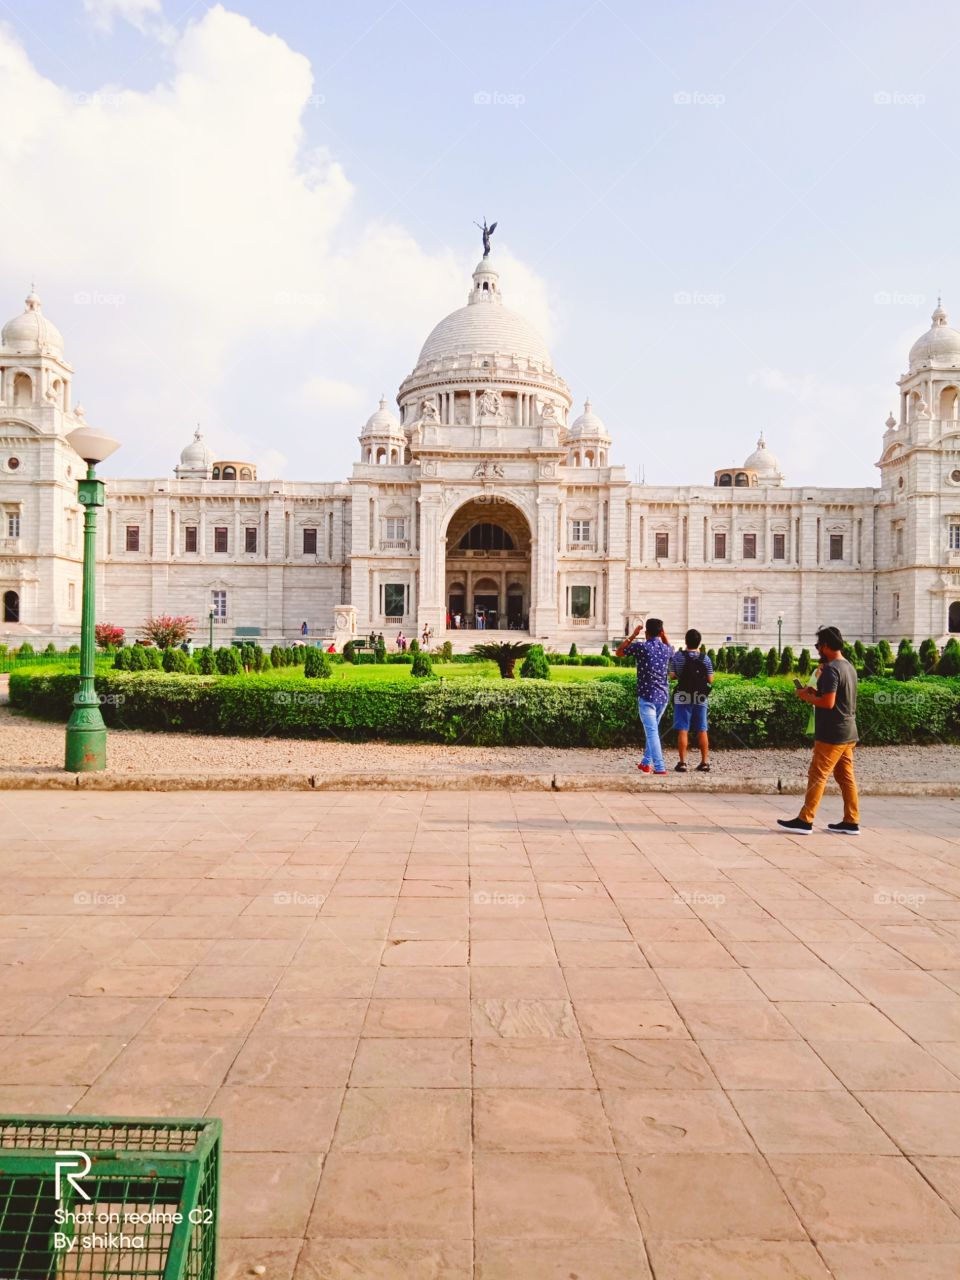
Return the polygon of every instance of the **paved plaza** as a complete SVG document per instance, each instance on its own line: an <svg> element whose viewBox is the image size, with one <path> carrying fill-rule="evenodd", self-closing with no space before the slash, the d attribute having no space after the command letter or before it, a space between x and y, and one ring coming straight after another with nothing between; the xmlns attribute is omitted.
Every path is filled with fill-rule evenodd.
<svg viewBox="0 0 960 1280"><path fill-rule="evenodd" d="M772 826L796 801L745 796L399 791L395 793L1 793L0 1111L223 1117L225 1142L221 1280L263 1273L270 1280L622 1280L654 1276L659 1280L933 1280L960 1275L960 808L953 800L871 799L861 839L785 836Z"/></svg>

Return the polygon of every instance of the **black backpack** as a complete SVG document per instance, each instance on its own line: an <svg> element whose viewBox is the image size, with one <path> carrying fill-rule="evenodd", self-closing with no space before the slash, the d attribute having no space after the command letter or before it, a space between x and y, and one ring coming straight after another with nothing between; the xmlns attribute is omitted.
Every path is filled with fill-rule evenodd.
<svg viewBox="0 0 960 1280"><path fill-rule="evenodd" d="M685 694L691 695L697 700L703 700L709 696L711 689L706 663L700 654L685 652L684 662L677 681L677 690Z"/></svg>

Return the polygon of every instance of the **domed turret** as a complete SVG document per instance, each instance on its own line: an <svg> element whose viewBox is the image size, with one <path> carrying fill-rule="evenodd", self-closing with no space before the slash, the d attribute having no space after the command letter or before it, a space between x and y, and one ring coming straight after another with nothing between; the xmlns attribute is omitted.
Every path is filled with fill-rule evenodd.
<svg viewBox="0 0 960 1280"><path fill-rule="evenodd" d="M949 326L948 317L938 300L938 304L931 317L931 328L911 346L909 357L909 367L911 373L927 368L960 368L960 331Z"/></svg>
<svg viewBox="0 0 960 1280"><path fill-rule="evenodd" d="M206 444L198 426L191 442L181 451L179 464L175 469L175 475L179 478L191 478L206 479L210 478L214 457L213 453Z"/></svg>
<svg viewBox="0 0 960 1280"><path fill-rule="evenodd" d="M406 437L398 418L388 409L386 398L381 396L378 408L367 420L360 434L361 452L362 462L373 463L400 465L405 461Z"/></svg>
<svg viewBox="0 0 960 1280"><path fill-rule="evenodd" d="M34 355L49 353L63 358L64 340L59 330L42 313L42 305L39 296L32 290L25 300L25 312L5 323L0 336L0 344L5 350L22 355Z"/></svg>
<svg viewBox="0 0 960 1280"><path fill-rule="evenodd" d="M763 434L761 432L755 451L748 456L743 465L743 469L756 471L760 484L771 484L782 485L783 477L778 460L774 454L767 448Z"/></svg>
<svg viewBox="0 0 960 1280"><path fill-rule="evenodd" d="M602 419L592 411L592 406L589 398L585 401L583 413L576 418L563 437L563 442L569 446L568 465L579 466L607 466L607 450L612 440Z"/></svg>

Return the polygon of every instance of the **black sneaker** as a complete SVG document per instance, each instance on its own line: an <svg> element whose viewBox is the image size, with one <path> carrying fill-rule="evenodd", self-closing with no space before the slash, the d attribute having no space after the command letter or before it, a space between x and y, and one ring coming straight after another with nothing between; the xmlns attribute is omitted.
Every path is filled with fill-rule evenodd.
<svg viewBox="0 0 960 1280"><path fill-rule="evenodd" d="M794 834L810 834L813 829L813 824L804 821L799 818L789 819L790 820L780 819L777 820L779 826Z"/></svg>
<svg viewBox="0 0 960 1280"><path fill-rule="evenodd" d="M827 830L836 834L858 836L860 833L859 823L840 822L827 825Z"/></svg>
<svg viewBox="0 0 960 1280"><path fill-rule="evenodd" d="M680 760L675 767L675 771L680 773L688 771L688 767L686 763Z"/></svg>

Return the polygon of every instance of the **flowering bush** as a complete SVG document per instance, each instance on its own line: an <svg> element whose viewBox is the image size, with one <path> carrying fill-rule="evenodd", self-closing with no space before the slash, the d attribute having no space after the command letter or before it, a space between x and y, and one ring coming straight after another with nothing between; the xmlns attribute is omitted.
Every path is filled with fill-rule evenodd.
<svg viewBox="0 0 960 1280"><path fill-rule="evenodd" d="M150 641L158 647L164 649L181 645L195 628L195 620L188 616L161 615L154 618L148 618L143 625L142 632L143 638Z"/></svg>
<svg viewBox="0 0 960 1280"><path fill-rule="evenodd" d="M123 646L125 633L124 628L108 623L100 623L95 625L95 638L97 647L104 649L115 649Z"/></svg>

